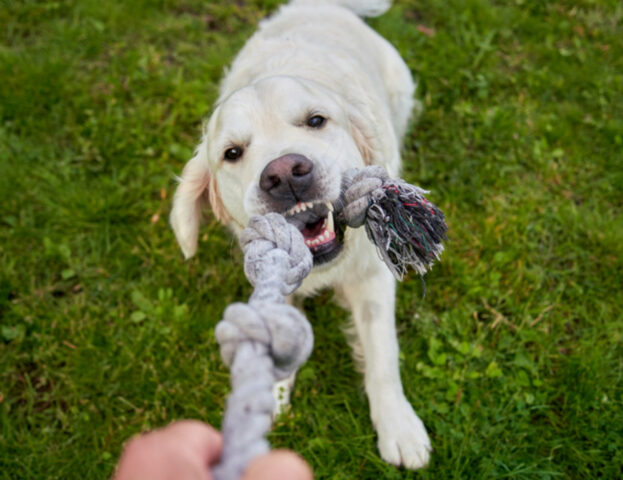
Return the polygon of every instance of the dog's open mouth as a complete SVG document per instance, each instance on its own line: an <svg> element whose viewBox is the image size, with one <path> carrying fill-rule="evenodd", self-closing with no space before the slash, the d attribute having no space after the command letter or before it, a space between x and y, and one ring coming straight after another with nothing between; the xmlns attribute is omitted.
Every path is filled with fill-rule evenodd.
<svg viewBox="0 0 623 480"><path fill-rule="evenodd" d="M314 265L319 265L333 260L340 252L343 246L343 227L338 224L334 219L334 215L333 206L328 202L300 202L284 213L286 220L297 227L303 235L306 244L313 255Z"/></svg>

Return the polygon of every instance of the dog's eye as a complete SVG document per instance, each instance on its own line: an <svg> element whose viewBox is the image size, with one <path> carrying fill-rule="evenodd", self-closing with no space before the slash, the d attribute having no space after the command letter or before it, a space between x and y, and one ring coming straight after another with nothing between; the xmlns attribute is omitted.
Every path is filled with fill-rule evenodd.
<svg viewBox="0 0 623 480"><path fill-rule="evenodd" d="M320 115L313 115L308 118L306 122L306 125L312 128L316 128L317 129L322 127L326 122L326 118Z"/></svg>
<svg viewBox="0 0 623 480"><path fill-rule="evenodd" d="M225 150L224 154L224 158L226 161L233 162L237 161L242 155L244 150L240 147L232 147Z"/></svg>

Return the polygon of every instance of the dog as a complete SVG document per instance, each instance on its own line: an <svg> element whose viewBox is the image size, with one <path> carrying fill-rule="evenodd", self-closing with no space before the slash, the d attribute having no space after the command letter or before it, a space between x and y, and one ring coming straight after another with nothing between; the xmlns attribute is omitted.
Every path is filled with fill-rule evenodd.
<svg viewBox="0 0 623 480"><path fill-rule="evenodd" d="M415 85L409 70L394 47L369 27L361 18L382 15L391 5L391 0L292 0L259 24L259 29L244 46L223 79L218 100L193 158L185 165L174 198L170 222L186 259L195 253L202 211L209 203L216 217L238 236L252 216L278 211L301 231L314 258L314 267L296 294L306 296L331 286L338 300L352 313L355 353L361 357L372 422L377 432L379 453L386 462L414 469L427 465L432 448L425 427L404 396L399 370L398 345L395 327L395 280L362 229L350 229L338 223L334 205L339 205L342 176L347 169L381 164L393 178L400 172L400 147L415 106ZM282 385L287 400L293 380Z"/></svg>

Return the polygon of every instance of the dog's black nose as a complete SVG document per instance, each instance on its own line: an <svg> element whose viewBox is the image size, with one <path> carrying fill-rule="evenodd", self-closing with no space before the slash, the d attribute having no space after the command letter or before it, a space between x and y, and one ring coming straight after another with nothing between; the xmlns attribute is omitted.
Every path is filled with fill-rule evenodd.
<svg viewBox="0 0 623 480"><path fill-rule="evenodd" d="M288 154L271 161L263 170L260 179L260 188L276 200L292 200L299 201L303 195L311 186L313 182L313 164L310 160L303 156L298 154Z"/></svg>

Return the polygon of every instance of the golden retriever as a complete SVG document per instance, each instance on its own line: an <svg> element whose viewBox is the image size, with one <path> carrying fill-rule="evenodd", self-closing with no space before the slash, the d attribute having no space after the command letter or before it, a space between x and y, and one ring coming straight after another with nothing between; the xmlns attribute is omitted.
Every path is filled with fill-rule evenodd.
<svg viewBox="0 0 623 480"><path fill-rule="evenodd" d="M377 428L379 453L386 462L415 469L427 465L431 448L425 427L405 398L400 378L394 311L396 282L362 229L349 229L336 220L334 209L339 207L343 172L375 163L384 166L392 177L397 177L400 169L400 146L413 110L415 86L408 68L394 47L365 24L361 17L379 15L389 8L391 2L383 0L293 0L261 23L258 30L241 50L222 81L220 95L195 154L183 170L173 204L171 223L185 257L195 254L202 210L208 202L216 216L238 236L252 215L279 212L300 229L314 257L314 269L296 294L310 295L322 288L333 287L339 300L352 312L355 351L361 357L373 425ZM280 387L290 388L292 381Z"/></svg>

